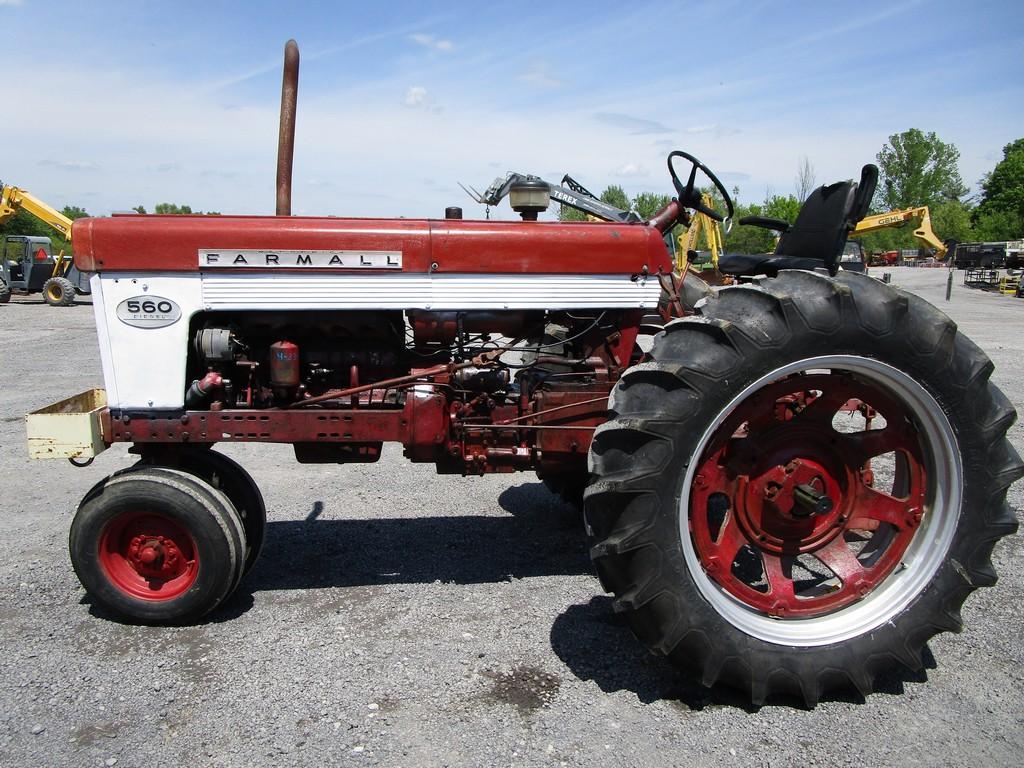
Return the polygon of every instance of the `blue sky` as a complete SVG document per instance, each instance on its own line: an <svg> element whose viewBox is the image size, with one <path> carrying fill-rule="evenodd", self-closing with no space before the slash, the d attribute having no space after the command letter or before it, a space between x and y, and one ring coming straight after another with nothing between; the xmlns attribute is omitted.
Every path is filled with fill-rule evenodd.
<svg viewBox="0 0 1024 768"><path fill-rule="evenodd" d="M747 202L792 191L800 157L809 157L820 183L856 176L891 134L913 127L934 131L961 150L960 172L971 187L1000 159L1003 145L1024 135L1024 2L717 2L405 3L155 2L97 3L0 0L0 32L5 40L4 97L7 129L0 147L0 180L30 189L55 205L78 204L97 214L168 201L230 213L272 213L282 48L289 36L297 39L302 53L293 211L299 214L441 216L446 205L462 204L469 216L483 213L456 185L460 181L480 188L511 169L557 181L566 171L595 191L615 182L629 191L671 192L663 158L672 147L695 153Z"/></svg>

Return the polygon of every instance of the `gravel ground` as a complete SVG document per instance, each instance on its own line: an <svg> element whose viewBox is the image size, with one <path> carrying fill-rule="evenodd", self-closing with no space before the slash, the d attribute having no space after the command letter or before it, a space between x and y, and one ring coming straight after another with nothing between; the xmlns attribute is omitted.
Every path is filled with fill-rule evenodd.
<svg viewBox="0 0 1024 768"><path fill-rule="evenodd" d="M966 631L933 639L927 673L891 679L865 702L852 695L825 701L809 712L785 701L752 710L729 694L676 676L641 648L615 616L592 574L576 521L530 474L466 479L434 476L431 467L407 464L398 449L387 450L377 466L299 466L287 447L243 445L224 448L250 470L266 496L270 519L264 556L233 598L203 625L173 629L125 626L107 620L88 603L65 553L68 527L79 498L99 478L131 462L123 446L108 450L89 469L26 460L22 414L102 382L90 305L51 310L36 299L17 298L0 309L5 342L0 365L0 461L4 482L0 541L0 765L224 765L330 764L427 766L496 765L1020 765L1024 760L1024 650L1022 537L1007 538L995 550L1000 585L974 594L965 607ZM997 382L1020 410L1024 404L1024 301L965 289L958 273L952 302L944 303L945 270L891 269L894 281L940 305L995 360ZM1010 436L1024 454L1024 431L1015 425ZM1011 504L1022 507L1021 485L1011 490Z"/></svg>

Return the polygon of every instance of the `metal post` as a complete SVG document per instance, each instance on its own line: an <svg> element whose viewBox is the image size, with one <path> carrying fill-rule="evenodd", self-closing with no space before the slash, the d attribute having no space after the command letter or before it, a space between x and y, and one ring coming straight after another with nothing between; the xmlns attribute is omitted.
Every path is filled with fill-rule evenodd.
<svg viewBox="0 0 1024 768"><path fill-rule="evenodd" d="M948 272L948 276L946 288L946 293L945 297L946 301L950 301L953 282L953 270L949 268Z"/></svg>
<svg viewBox="0 0 1024 768"><path fill-rule="evenodd" d="M299 50L295 40L291 39L286 43L285 52L279 130L279 143L277 163L277 186L276 215L281 216L291 216L292 168L293 162L299 64Z"/></svg>

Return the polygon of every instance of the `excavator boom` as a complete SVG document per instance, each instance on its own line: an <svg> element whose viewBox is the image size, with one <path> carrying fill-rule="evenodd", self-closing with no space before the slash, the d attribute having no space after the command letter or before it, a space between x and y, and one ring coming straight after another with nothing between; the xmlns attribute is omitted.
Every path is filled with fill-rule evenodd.
<svg viewBox="0 0 1024 768"><path fill-rule="evenodd" d="M934 233L931 223L930 212L927 206L922 206L867 216L859 221L849 236L854 238L861 235L881 229L895 227L901 227L914 220L919 218L919 223L912 233L916 238L934 251L935 258L940 261L945 260L948 252L948 246Z"/></svg>
<svg viewBox="0 0 1024 768"><path fill-rule="evenodd" d="M72 220L33 195L27 191L11 186L5 186L0 194L0 225L15 215L19 209L24 209L59 232L64 239L70 242L72 237Z"/></svg>

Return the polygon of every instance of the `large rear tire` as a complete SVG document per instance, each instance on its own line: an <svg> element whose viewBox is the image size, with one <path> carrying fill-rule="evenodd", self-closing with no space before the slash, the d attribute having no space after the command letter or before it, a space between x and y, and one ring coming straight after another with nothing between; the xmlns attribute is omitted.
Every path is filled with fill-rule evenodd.
<svg viewBox="0 0 1024 768"><path fill-rule="evenodd" d="M779 277L718 291L690 317L667 325L646 362L627 371L610 398L613 418L597 430L590 454L593 482L586 491L585 512L597 573L640 640L710 687L719 681L744 691L756 705L773 695L796 695L812 706L825 691L852 686L867 696L881 674L897 667L921 669L923 645L937 632L961 629L960 606L971 591L997 581L989 556L995 543L1018 528L1005 499L1008 486L1024 474L1024 465L1004 436L1017 415L1007 400L988 380L993 366L981 350L958 332L954 323L925 301L856 273L842 272L833 279L811 272L782 272Z"/></svg>
<svg viewBox="0 0 1024 768"><path fill-rule="evenodd" d="M106 478L86 495L72 523L70 535L71 561L78 577L94 601L107 610L128 621L151 624L193 623L221 603L240 581L244 560L245 542L241 522L227 497L200 479L183 472L161 468L137 468Z"/></svg>

